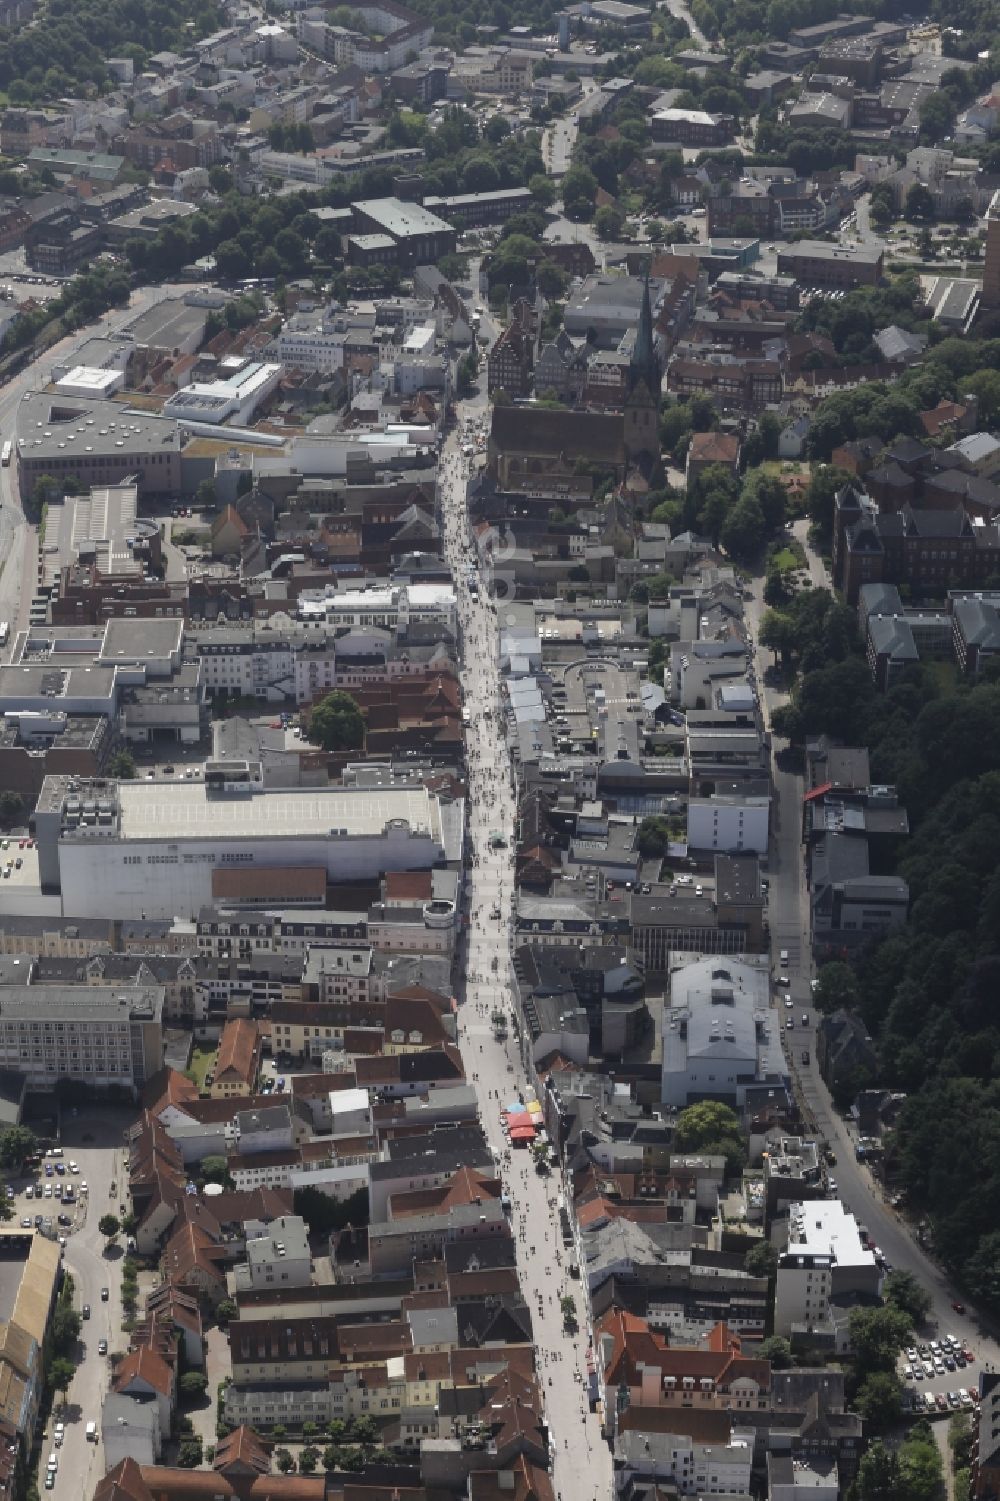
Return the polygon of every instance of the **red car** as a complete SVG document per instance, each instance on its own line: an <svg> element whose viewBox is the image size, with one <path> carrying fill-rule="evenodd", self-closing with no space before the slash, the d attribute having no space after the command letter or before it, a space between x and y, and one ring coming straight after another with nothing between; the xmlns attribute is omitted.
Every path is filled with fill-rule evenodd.
<svg viewBox="0 0 1000 1501"><path fill-rule="evenodd" d="M961 1315L965 1313L965 1306L959 1301L952 1301L952 1307L955 1312Z"/></svg>

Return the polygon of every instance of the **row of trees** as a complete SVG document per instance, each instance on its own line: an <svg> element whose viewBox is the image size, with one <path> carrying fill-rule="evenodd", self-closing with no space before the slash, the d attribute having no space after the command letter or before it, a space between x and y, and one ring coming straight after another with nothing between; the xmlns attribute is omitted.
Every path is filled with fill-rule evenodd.
<svg viewBox="0 0 1000 1501"><path fill-rule="evenodd" d="M29 25L17 30L0 29L0 88L4 89L13 105L77 93L83 85L92 84L102 89L116 83L107 70L108 57L129 57L141 73L150 54L166 49L186 50L193 40L209 35L221 25L222 9L212 0L50 0Z"/></svg>
<svg viewBox="0 0 1000 1501"><path fill-rule="evenodd" d="M286 279L321 270L327 273L340 266L341 235L311 211L324 205L343 206L363 197L384 195L392 191L392 173L386 169L374 170L349 183L337 184L320 192L303 191L285 197L264 200L236 192L226 168L211 168L213 189L222 196L185 220L167 223L151 240L129 238L124 250L135 273L154 279L169 276L181 266L213 254L220 277L237 282L248 278ZM451 107L434 130L418 115L421 128L409 132L427 153L428 165L423 174L424 192L448 194L536 184L538 203L550 202L539 136L534 131L517 138L493 131L482 134L470 113ZM277 127L284 149L309 150L308 127ZM395 116L396 135L406 135L407 117Z"/></svg>
<svg viewBox="0 0 1000 1501"><path fill-rule="evenodd" d="M774 730L797 741L822 732L868 747L873 783L894 785L908 813L911 836L876 859L908 880L911 902L908 926L864 952L852 966L840 963L821 969L816 999L821 1010L847 1005L861 1015L878 1047L881 1083L908 1095L887 1154L887 1166L904 1186L915 1209L929 1218L935 1248L949 1269L976 1299L1000 1311L1000 1240L993 1205L1000 1190L1000 1028L994 1004L1000 979L1000 871L995 860L1000 834L1000 686L989 679L952 683L920 664L908 669L886 693L875 692L850 612L820 591L807 591L763 621L761 638L804 671L789 706L774 714Z"/></svg>
<svg viewBox="0 0 1000 1501"><path fill-rule="evenodd" d="M722 546L734 560L743 563L755 558L769 538L785 523L787 512L787 491L779 478L761 468L753 469L740 478L724 465L711 465L692 480L683 496L672 493L652 509L652 519L679 529L692 529L711 538L716 546Z"/></svg>
<svg viewBox="0 0 1000 1501"><path fill-rule="evenodd" d="M95 321L111 308L128 306L131 287L128 272L109 264L99 262L65 284L58 296L30 311L19 314L4 338L5 348L22 348L34 342L46 325L57 322L65 332L73 331Z"/></svg>

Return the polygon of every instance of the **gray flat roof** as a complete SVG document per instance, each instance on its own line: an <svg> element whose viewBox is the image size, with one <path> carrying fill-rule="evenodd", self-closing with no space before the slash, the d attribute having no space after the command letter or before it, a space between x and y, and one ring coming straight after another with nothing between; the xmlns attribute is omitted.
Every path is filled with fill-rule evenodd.
<svg viewBox="0 0 1000 1501"><path fill-rule="evenodd" d="M47 1019L110 1021L128 1021L137 1013L149 1013L135 1019L154 1020L161 1016L165 988L161 986L134 987L31 984L5 987L0 992L0 1019L19 1019L22 1015L32 1019Z"/></svg>
<svg viewBox="0 0 1000 1501"><path fill-rule="evenodd" d="M150 345L173 349L195 334L203 331L207 320L209 309L201 306L190 306L180 298L160 300L128 326L136 345Z"/></svg>
<svg viewBox="0 0 1000 1501"><path fill-rule="evenodd" d="M184 622L178 618L153 619L149 618L116 618L108 621L105 630L102 655L105 660L124 658L165 657L179 652L184 631Z"/></svg>
<svg viewBox="0 0 1000 1501"><path fill-rule="evenodd" d="M89 451L99 455L112 455L119 450L123 459L131 455L175 451L179 446L178 428L174 422L129 409L110 401L80 397L57 396L41 392L29 392L17 408L16 426L22 457L36 463L47 459L80 460Z"/></svg>
<svg viewBox="0 0 1000 1501"><path fill-rule="evenodd" d="M119 786L122 838L127 840L202 839L290 836L328 836L333 829L345 829L348 837L380 835L390 820L406 820L412 830L432 834L436 825L429 793L423 788L365 790L341 789L298 791L255 791L251 797L223 798L208 795L203 783L173 782L164 785L144 782L122 782Z"/></svg>
<svg viewBox="0 0 1000 1501"><path fill-rule="evenodd" d="M814 259L839 260L860 264L876 265L884 253L884 246L880 243L868 245L847 246L820 241L802 240L779 250L779 263L782 258L793 258L806 257Z"/></svg>
<svg viewBox="0 0 1000 1501"><path fill-rule="evenodd" d="M391 197L360 201L354 205L356 212L365 216L382 227L384 231L395 239L404 239L410 236L451 231L451 226L421 205Z"/></svg>
<svg viewBox="0 0 1000 1501"><path fill-rule="evenodd" d="M44 694L53 699L53 709L64 707L58 700L81 697L92 698L109 698L114 689L115 673L112 667L75 666L54 658L48 665L14 666L0 667L0 698L4 699Z"/></svg>

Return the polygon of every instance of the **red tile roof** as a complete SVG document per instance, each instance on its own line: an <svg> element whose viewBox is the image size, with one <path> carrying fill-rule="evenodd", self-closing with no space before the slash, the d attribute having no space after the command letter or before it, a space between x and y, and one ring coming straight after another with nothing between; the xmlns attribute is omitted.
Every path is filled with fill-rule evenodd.
<svg viewBox="0 0 1000 1501"><path fill-rule="evenodd" d="M169 1397L173 1388L173 1373L164 1359L147 1346L143 1346L127 1354L116 1369L113 1384L114 1389L120 1392L134 1380L145 1382L162 1396Z"/></svg>
<svg viewBox="0 0 1000 1501"><path fill-rule="evenodd" d="M739 455L739 440L735 435L715 432L704 432L692 434L689 450L689 460L700 463L718 463L732 465L737 462Z"/></svg>
<svg viewBox="0 0 1000 1501"><path fill-rule="evenodd" d="M216 1083L234 1078L252 1085L259 1059L259 1048L260 1030L256 1022L241 1018L226 1022L220 1040L215 1075Z"/></svg>

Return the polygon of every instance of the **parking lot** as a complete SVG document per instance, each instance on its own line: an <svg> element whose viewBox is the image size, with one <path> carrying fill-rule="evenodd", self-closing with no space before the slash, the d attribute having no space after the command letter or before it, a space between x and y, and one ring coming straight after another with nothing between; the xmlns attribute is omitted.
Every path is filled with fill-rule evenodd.
<svg viewBox="0 0 1000 1501"><path fill-rule="evenodd" d="M40 1166L25 1176L8 1178L6 1189L7 1201L17 1223L24 1229L34 1227L51 1236L58 1236L61 1244L66 1245L67 1237L82 1227L86 1220L89 1186L78 1161L72 1157L64 1155L60 1147L52 1150L60 1155L47 1154Z"/></svg>
<svg viewBox="0 0 1000 1501"><path fill-rule="evenodd" d="M915 1410L931 1417L949 1415L957 1411L971 1411L975 1408L979 1374L974 1350L953 1334L943 1333L932 1340L908 1348L900 1360L899 1371L911 1396Z"/></svg>

